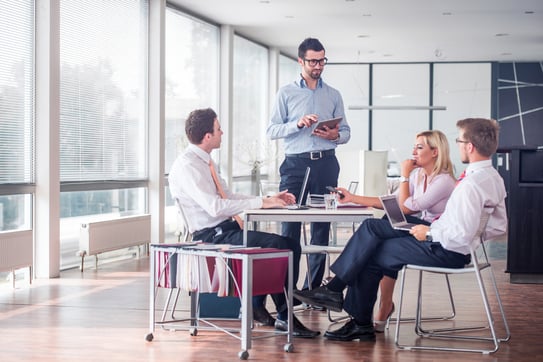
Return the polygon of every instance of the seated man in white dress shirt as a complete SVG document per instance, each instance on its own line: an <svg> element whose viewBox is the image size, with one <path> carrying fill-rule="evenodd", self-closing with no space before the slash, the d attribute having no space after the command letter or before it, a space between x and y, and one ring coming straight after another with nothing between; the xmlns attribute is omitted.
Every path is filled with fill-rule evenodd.
<svg viewBox="0 0 543 362"><path fill-rule="evenodd" d="M331 267L336 276L326 285L309 291L295 291L294 295L300 300L309 304L328 307L333 310L345 310L352 318L341 328L325 332L324 336L328 339L340 341L362 340L367 341L375 341L375 336L372 315L380 280L385 275L394 277L405 264L415 264L438 267L461 268L470 261L470 249L477 247L474 237L477 232L482 214L489 214L489 219L485 232L486 238L493 238L506 233L507 219L505 203L506 193L503 180L492 164L491 157L498 147L499 126L495 120L476 118L469 118L457 122L459 136L456 140L462 162L469 164L465 171L465 175L453 191L440 218L429 225L417 225L411 228L409 232L391 229L387 220L379 219L369 219L365 221L347 243L344 250ZM342 291L346 288L347 292L345 298Z"/></svg>
<svg viewBox="0 0 543 362"><path fill-rule="evenodd" d="M190 143L185 152L176 159L169 173L169 186L172 197L178 200L188 218L188 229L193 235L193 240L201 240L208 243L243 245L243 231L237 221L232 219L246 209L283 207L295 202L295 197L285 190L271 197L259 197L232 193L223 179L219 177L216 184L213 178L211 168L217 169L210 155L211 151L220 147L223 132L215 112L210 108L195 110L189 114L185 124L185 130ZM299 241L275 234L248 230L247 245L293 250L294 282L298 279L301 248ZM287 303L283 293L271 295L278 313L276 321L265 308L265 295L253 297L254 320L264 325L273 326L278 330L287 331ZM294 316L293 337L313 338L321 334L306 327Z"/></svg>

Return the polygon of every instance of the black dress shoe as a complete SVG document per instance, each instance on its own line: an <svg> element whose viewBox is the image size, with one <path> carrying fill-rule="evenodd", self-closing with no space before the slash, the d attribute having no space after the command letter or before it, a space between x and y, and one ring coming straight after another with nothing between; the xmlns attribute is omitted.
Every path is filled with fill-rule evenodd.
<svg viewBox="0 0 543 362"><path fill-rule="evenodd" d="M302 338L314 338L320 334L320 332L311 330L306 327L293 315L293 329L292 336ZM279 331L288 331L288 322L276 318L275 325L275 329Z"/></svg>
<svg viewBox="0 0 543 362"><path fill-rule="evenodd" d="M361 325L357 323L353 318L342 327L334 331L326 331L324 335L327 339L331 340L344 341L351 341L357 339L361 341L375 341L375 334L373 325L370 324L366 325Z"/></svg>
<svg viewBox="0 0 543 362"><path fill-rule="evenodd" d="M259 324L263 326L274 326L276 320L269 313L266 309L265 307L260 307L256 308L253 308L253 320Z"/></svg>
<svg viewBox="0 0 543 362"><path fill-rule="evenodd" d="M309 305L324 307L334 311L338 312L342 311L343 301L343 293L329 290L326 286L321 286L311 290L299 290L292 292L296 298Z"/></svg>

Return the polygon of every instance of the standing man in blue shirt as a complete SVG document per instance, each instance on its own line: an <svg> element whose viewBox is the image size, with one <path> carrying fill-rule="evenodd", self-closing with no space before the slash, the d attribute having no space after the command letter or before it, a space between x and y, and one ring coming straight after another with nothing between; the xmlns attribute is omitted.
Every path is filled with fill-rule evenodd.
<svg viewBox="0 0 543 362"><path fill-rule="evenodd" d="M280 190L287 190L302 199L300 192L306 168L311 167L310 178L307 189L310 194L327 194L326 186L337 186L340 167L334 149L340 144L348 142L350 138L350 128L346 120L343 101L339 91L331 87L322 80L321 75L326 64L325 50L319 39L307 38L298 47L298 62L301 66L300 79L279 89L266 134L273 140L284 139L285 159L280 167ZM313 254L309 259L312 288L318 287L322 281L325 265L325 255ZM330 223L311 223L311 245L328 245ZM296 240L300 240L301 228L300 223L282 223L282 234ZM333 128L316 129L315 122L342 116L341 122ZM308 289L307 278L303 288Z"/></svg>

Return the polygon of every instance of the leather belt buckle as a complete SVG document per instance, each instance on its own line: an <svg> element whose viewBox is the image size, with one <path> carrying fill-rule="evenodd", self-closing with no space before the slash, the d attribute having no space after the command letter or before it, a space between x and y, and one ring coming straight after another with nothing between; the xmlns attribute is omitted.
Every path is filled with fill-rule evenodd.
<svg viewBox="0 0 543 362"><path fill-rule="evenodd" d="M313 160L317 160L323 157L322 152L323 151L318 151L314 152L310 152L310 159Z"/></svg>

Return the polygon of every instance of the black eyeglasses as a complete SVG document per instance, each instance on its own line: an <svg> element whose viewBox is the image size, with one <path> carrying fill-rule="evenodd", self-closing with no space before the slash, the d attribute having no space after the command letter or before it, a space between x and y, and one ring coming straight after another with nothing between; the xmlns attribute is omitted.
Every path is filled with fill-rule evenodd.
<svg viewBox="0 0 543 362"><path fill-rule="evenodd" d="M309 64L309 66L314 67L318 64L323 67L326 63L327 64L328 59L325 57L321 59L305 59L303 60Z"/></svg>
<svg viewBox="0 0 543 362"><path fill-rule="evenodd" d="M457 138L455 140L456 143L470 143L469 141L459 140L461 139Z"/></svg>

